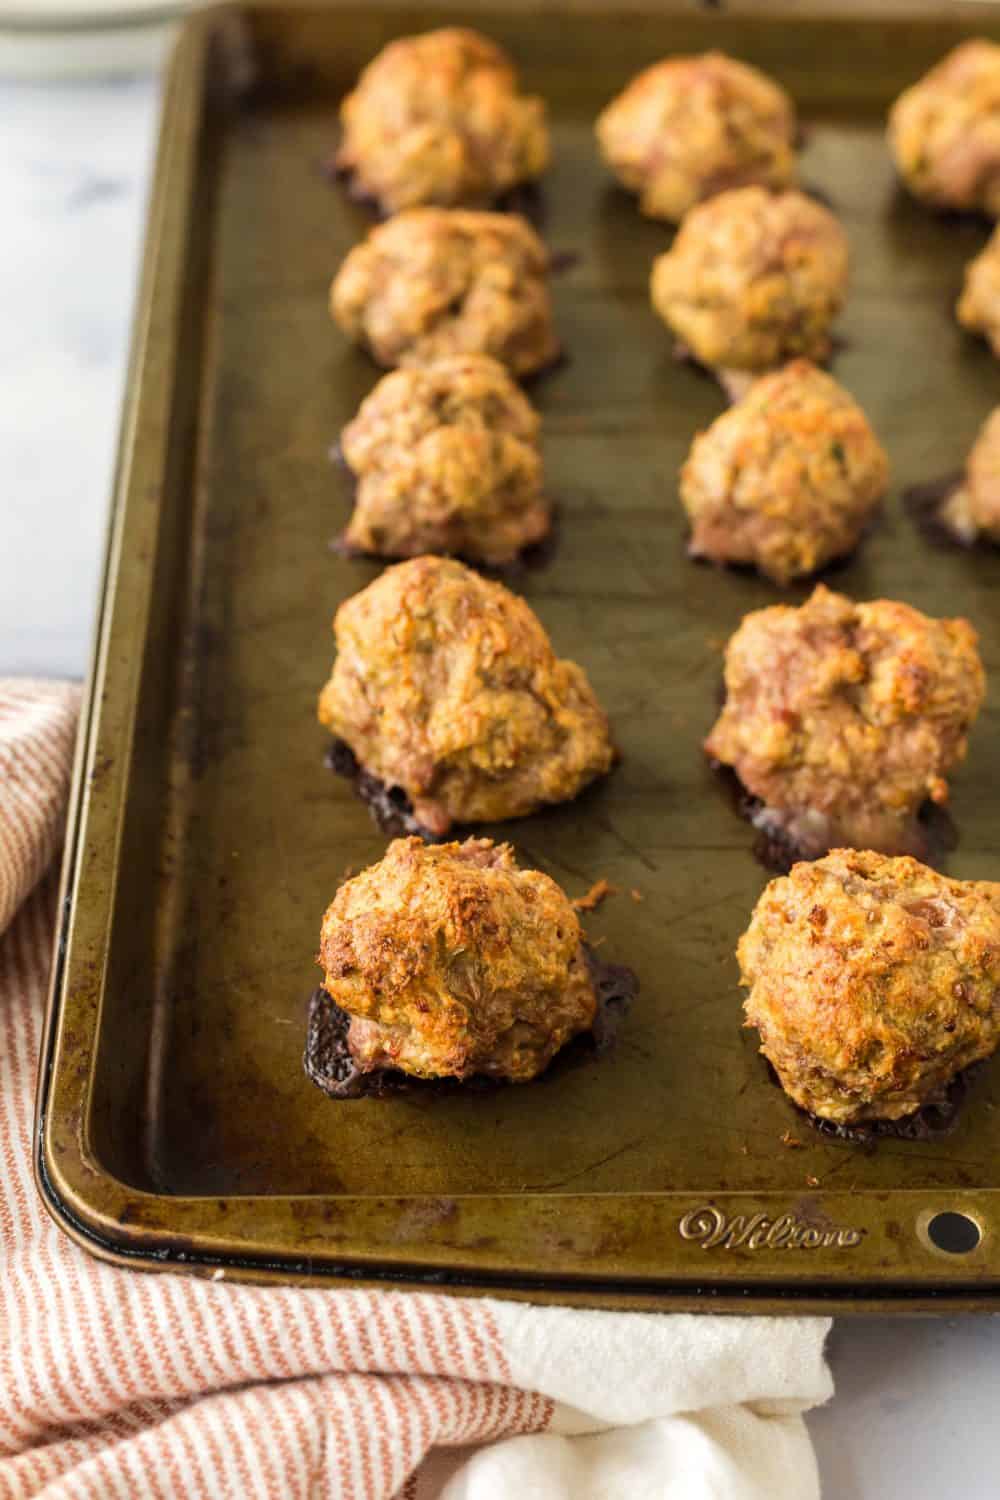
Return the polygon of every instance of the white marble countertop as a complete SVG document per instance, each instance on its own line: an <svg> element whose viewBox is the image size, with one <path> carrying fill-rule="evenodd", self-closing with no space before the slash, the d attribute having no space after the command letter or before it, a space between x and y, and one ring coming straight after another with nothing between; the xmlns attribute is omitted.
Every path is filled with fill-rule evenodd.
<svg viewBox="0 0 1000 1500"><path fill-rule="evenodd" d="M4 205L0 255L0 458L10 476L0 522L0 671L80 676L85 669L92 626L158 97L154 80L95 84L0 85L0 200ZM834 1402L811 1418L828 1500L934 1500L961 1494L965 1500L997 1500L1000 1488L1000 1320L970 1316L963 1319L844 1319L835 1327L830 1351L839 1390Z"/></svg>

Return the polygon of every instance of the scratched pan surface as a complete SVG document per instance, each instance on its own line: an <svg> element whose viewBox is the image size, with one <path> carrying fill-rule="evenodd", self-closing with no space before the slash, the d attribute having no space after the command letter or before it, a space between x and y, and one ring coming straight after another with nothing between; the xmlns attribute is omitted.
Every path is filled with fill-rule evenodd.
<svg viewBox="0 0 1000 1500"><path fill-rule="evenodd" d="M859 598L888 594L936 614L962 610L980 627L987 668L1000 675L999 556L933 549L901 511L900 487L955 467L1000 391L1000 366L949 317L964 261L985 241L984 225L931 218L898 191L880 133L885 103L961 34L959 24L742 20L681 12L633 20L478 15L550 103L555 157L538 205L550 247L575 257L553 286L568 362L531 388L543 416L548 483L563 516L555 559L516 580L560 649L586 666L624 751L621 768L574 803L494 831L577 896L602 876L620 890L586 921L602 955L634 966L643 988L612 1057L586 1056L528 1088L331 1103L303 1077L301 1057L320 917L345 869L377 861L386 845L348 785L326 771L314 700L332 660L331 618L338 602L376 577L377 565L338 558L327 544L346 519L348 490L326 454L378 372L327 320L330 275L369 222L322 173L335 137L335 100L380 44L437 16L259 6L198 18L187 28L168 91L99 645L71 826L63 933L40 1101L38 1178L54 1212L81 1241L110 1258L243 1275L417 1281L611 1305L902 1305L985 1305L1000 1288L1000 1067L977 1080L953 1135L863 1149L816 1135L769 1082L741 1016L733 947L768 876L698 747L716 711L721 646L745 612L779 597L765 581L688 562L675 478L691 437L722 409L715 386L675 360L646 300L649 263L669 238L608 181L592 146L593 115L637 67L669 50L719 45L770 68L794 90L807 124L802 176L829 196L850 233L855 269L835 372L863 403L891 454L894 482L884 521L833 583ZM954 782L954 875L987 878L1000 872L1000 721L994 692ZM947 1208L975 1217L983 1237L964 1257L934 1251L921 1226ZM713 1225L758 1214L758 1233L717 1243Z"/></svg>

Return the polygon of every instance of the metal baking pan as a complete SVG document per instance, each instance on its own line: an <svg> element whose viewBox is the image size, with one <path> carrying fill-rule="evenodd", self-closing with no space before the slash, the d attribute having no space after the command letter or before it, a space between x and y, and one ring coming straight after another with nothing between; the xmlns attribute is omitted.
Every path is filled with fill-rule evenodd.
<svg viewBox="0 0 1000 1500"><path fill-rule="evenodd" d="M332 661L331 614L378 569L330 552L349 500L327 452L378 372L327 320L330 274L369 223L322 171L335 142L337 97L388 37L444 21L445 12L247 4L190 20L170 71L98 641L70 823L64 905L39 1095L37 1170L51 1212L94 1253L122 1262L244 1277L424 1284L591 1305L789 1308L1000 1305L1000 1065L977 1080L955 1132L935 1142L882 1141L871 1151L813 1134L767 1077L752 1034L742 1031L733 947L768 876L699 746L716 710L722 646L745 612L777 598L765 581L688 562L675 478L692 435L722 408L714 383L676 362L647 301L648 269L668 230L643 219L598 162L591 131L597 109L640 66L669 51L718 46L770 69L794 91L806 123L803 176L830 198L851 236L855 272L835 372L863 403L891 454L895 487L882 524L832 582L856 597L896 596L934 613L966 612L980 628L987 667L1000 680L1000 557L932 548L901 510L899 488L955 467L1000 392L1000 366L949 315L964 262L986 239L983 224L932 217L898 190L881 132L887 102L966 32L1000 29L981 7L956 8L948 21L741 17L657 5L655 14L475 12L474 21L514 52L528 86L548 98L556 157L537 204L551 248L575 257L553 286L568 362L531 388L543 415L548 483L562 510L561 539L552 563L518 581L560 649L582 661L609 711L624 759L614 774L573 803L499 830L577 896L602 876L620 890L586 921L604 956L634 966L643 987L613 1054L507 1091L330 1102L304 1078L301 1061L320 917L345 869L377 860L385 842L348 786L325 769L314 700ZM960 842L947 867L961 877L995 877L1000 866L1000 717L995 690L953 786ZM973 1218L981 1238L965 1255L934 1249L926 1222L944 1210Z"/></svg>

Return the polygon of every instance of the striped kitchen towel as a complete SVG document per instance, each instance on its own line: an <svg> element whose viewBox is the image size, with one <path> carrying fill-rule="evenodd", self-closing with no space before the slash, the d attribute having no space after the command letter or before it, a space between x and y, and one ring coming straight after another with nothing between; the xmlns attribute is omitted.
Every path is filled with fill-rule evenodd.
<svg viewBox="0 0 1000 1500"><path fill-rule="evenodd" d="M664 1316L554 1309L428 1294L246 1287L118 1269L92 1260L48 1219L34 1191L31 1168L33 1089L54 915L55 877L46 871L59 841L79 699L72 686L0 680L0 1145L0 1500L141 1500L148 1497L230 1497L481 1500L515 1496L543 1500L681 1500L815 1500L820 1490L802 1411L829 1398L832 1383L822 1354L827 1320Z"/></svg>

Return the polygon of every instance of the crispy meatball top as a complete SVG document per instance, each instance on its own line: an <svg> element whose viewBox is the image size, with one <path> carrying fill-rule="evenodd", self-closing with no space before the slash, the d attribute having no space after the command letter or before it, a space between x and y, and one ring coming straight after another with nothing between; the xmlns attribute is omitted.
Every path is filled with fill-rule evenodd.
<svg viewBox="0 0 1000 1500"><path fill-rule="evenodd" d="M934 205L962 210L979 210L995 218L1000 212L1000 45L975 38L959 45L921 79L898 97L889 114L889 141L901 175L915 195Z"/></svg>
<svg viewBox="0 0 1000 1500"><path fill-rule="evenodd" d="M389 568L367 588L342 604L333 623L339 650L331 678L320 696L319 720L349 744L361 765L390 785L405 789L418 819L434 833L445 833L453 822L483 822L522 816L542 805L574 797L586 783L610 769L614 756L606 718L583 671L575 662L557 658L541 623L523 599L454 561L428 555Z"/></svg>
<svg viewBox="0 0 1000 1500"><path fill-rule="evenodd" d="M935 620L902 603L885 599L859 604L820 585L802 607L776 606L749 613L727 645L725 665L726 703L705 745L708 754L735 769L744 786L768 807L799 815L794 838L806 852L817 853L840 842L898 852L912 848L914 817L925 798L941 803L948 799L947 771L965 756L968 734L983 700L986 685L974 628L964 619Z"/></svg>
<svg viewBox="0 0 1000 1500"><path fill-rule="evenodd" d="M639 193L642 213L678 223L693 204L720 191L754 183L773 188L787 187L795 177L795 109L787 93L761 71L715 50L701 55L670 57L640 72L601 114L595 127L603 155L625 186Z"/></svg>
<svg viewBox="0 0 1000 1500"><path fill-rule="evenodd" d="M765 370L799 354L821 361L830 352L830 326L845 296L848 268L848 245L841 224L823 205L795 190L777 193L755 186L720 193L686 214L671 248L654 262L650 292L655 310L699 361L711 367Z"/></svg>
<svg viewBox="0 0 1000 1500"><path fill-rule="evenodd" d="M692 524L691 553L729 562L751 563L780 585L813 571L853 548L888 483L888 460L860 406L831 376L801 358L753 382L749 392L695 439L679 480L681 498Z"/></svg>
<svg viewBox="0 0 1000 1500"><path fill-rule="evenodd" d="M355 507L344 536L347 546L379 555L405 557L430 552L446 553L494 564L505 564L549 533L551 510L543 496L538 415L502 364L486 355L463 355L444 358L422 367L394 371L380 381L341 436L341 450L358 483Z"/></svg>
<svg viewBox="0 0 1000 1500"><path fill-rule="evenodd" d="M597 1003L582 947L582 931L576 914L561 888L544 873L518 869L511 847L484 839L433 846L413 838L393 840L381 861L342 885L323 918L319 959L328 993L355 1021L348 1036L350 1047L361 1067L395 1066L422 1076L466 1076L479 1071L521 1082L536 1075L571 1036L592 1025Z"/></svg>
<svg viewBox="0 0 1000 1500"><path fill-rule="evenodd" d="M774 1065L786 1090L802 1107L825 1118L847 1122L900 1117L939 1097L955 1072L993 1051L1000 1036L1000 884L947 879L909 857L888 858L874 852L837 849L820 861L795 865L789 875L769 883L738 946L747 1022L760 1030L762 1050Z"/></svg>
<svg viewBox="0 0 1000 1500"><path fill-rule="evenodd" d="M518 94L515 71L507 54L495 43L470 28L450 27L392 41L363 71L354 90L341 103L343 138L337 161L338 168L354 174L358 188L391 213L422 204L459 205L486 204L520 182L539 176L548 164L549 146L542 99Z"/></svg>
<svg viewBox="0 0 1000 1500"><path fill-rule="evenodd" d="M410 209L377 226L347 255L331 287L331 315L351 339L366 346L382 365L418 365L449 355L478 352L495 356L516 374L525 374L550 364L559 354L546 281L549 262L545 246L527 221L517 215L432 208Z"/></svg>

